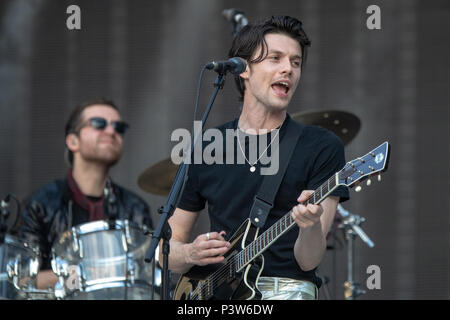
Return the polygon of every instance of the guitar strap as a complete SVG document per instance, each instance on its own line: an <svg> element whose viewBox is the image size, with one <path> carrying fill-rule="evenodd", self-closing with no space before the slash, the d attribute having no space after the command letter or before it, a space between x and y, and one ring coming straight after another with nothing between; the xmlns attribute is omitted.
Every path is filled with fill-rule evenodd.
<svg viewBox="0 0 450 320"><path fill-rule="evenodd" d="M255 227L259 228L263 227L268 215L274 204L274 200L289 163L298 140L302 132L303 127L290 118L286 129L287 131L279 143L279 171L274 175L266 175L257 194L254 198L254 202L250 211L250 220ZM276 149L270 152L278 152Z"/></svg>

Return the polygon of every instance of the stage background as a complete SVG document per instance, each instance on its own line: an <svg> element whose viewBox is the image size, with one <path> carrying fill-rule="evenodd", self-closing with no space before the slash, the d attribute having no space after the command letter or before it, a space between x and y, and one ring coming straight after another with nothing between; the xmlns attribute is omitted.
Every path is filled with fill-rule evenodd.
<svg viewBox="0 0 450 320"><path fill-rule="evenodd" d="M64 125L71 109L78 103L97 97L110 97L120 106L122 116L132 125L125 142L124 157L111 173L115 181L137 192L150 204L155 225L159 218L155 210L166 202L165 197L145 193L137 185L137 177L149 166L169 157L175 142L169 141L173 129L191 127L198 76L202 65L210 60L225 59L232 38L231 25L220 13L227 8L241 8L250 21L273 15L286 14L301 18L312 43L299 87L289 109L290 114L301 111L342 110L358 115L362 125L359 135L345 148L347 160L360 156L386 140L392 144L390 168L381 181L359 193L351 192L351 200L343 204L345 208L367 219L362 227L376 245L370 248L357 238L355 259L356 277L368 292L359 299L450 299L450 293L450 169L449 117L450 51L450 3L446 0L375 0L211 1L203 0L149 1L99 0L93 1L1 0L0 9L0 197L10 192L23 199L44 184L66 174L67 166L64 161ZM340 239L335 250L328 250L319 272L331 280L327 287L330 298L343 299L343 284L346 279L347 245L338 229L332 236ZM208 123L209 128L227 121L239 115L239 103L232 79L228 77L225 87L218 97ZM71 3L81 7L81 30L68 30L66 9ZM368 6L373 4L381 7L381 30L369 30L366 25ZM371 264L381 267L381 290L367 290L367 269ZM203 81L201 105L203 109L211 92L215 73L208 73ZM197 232L205 232L209 223L204 213L198 223ZM326 290L321 290L321 297L327 298Z"/></svg>

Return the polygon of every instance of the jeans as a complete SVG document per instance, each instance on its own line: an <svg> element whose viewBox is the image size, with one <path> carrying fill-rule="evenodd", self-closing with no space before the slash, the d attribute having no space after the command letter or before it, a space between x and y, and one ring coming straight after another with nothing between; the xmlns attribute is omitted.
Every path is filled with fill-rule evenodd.
<svg viewBox="0 0 450 320"><path fill-rule="evenodd" d="M302 280L297 280L288 278L272 277L260 277L257 283L257 287L262 294L262 300L318 300L318 290L315 284L311 282Z"/></svg>

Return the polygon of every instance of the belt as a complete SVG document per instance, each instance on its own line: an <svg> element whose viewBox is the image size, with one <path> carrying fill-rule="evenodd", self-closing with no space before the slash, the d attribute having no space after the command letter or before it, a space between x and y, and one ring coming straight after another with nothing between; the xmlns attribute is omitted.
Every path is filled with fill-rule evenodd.
<svg viewBox="0 0 450 320"><path fill-rule="evenodd" d="M262 294L262 300L314 300L318 299L318 290L316 285L309 281L278 277L260 277L257 283L257 287Z"/></svg>

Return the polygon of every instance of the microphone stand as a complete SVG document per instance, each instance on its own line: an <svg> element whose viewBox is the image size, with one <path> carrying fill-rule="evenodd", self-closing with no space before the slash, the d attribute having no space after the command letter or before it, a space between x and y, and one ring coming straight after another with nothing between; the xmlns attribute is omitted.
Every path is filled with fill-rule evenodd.
<svg viewBox="0 0 450 320"><path fill-rule="evenodd" d="M242 28L248 24L248 19L244 16L244 12L233 8L229 8L231 9L226 9L222 11L222 14L226 19L232 23L232 32L233 40Z"/></svg>
<svg viewBox="0 0 450 320"><path fill-rule="evenodd" d="M338 205L337 212L342 216L343 220L342 224L338 227L344 230L346 238L348 244L347 253L347 280L344 284L345 289L344 294L346 300L353 300L357 297L366 293L366 291L359 288L360 284L355 282L354 281L354 259L355 251L354 242L357 234L370 248L374 247L374 244L363 230L358 226L365 221L365 218L359 216L351 213L346 210L339 204Z"/></svg>
<svg viewBox="0 0 450 320"><path fill-rule="evenodd" d="M169 287L170 281L168 263L168 258L170 251L170 246L169 242L171 237L171 230L167 220L172 216L175 209L187 179L188 165L183 161L179 167L170 191L166 204L158 209L158 213L162 215L158 225L152 236L152 241L146 253L145 262L150 263L154 257L155 251L161 239L162 239L162 252L163 256L162 277L162 289L161 300L167 300L169 297ZM208 116L219 90L223 88L224 84L224 79L226 72L219 72L214 83L214 90L211 97L202 119L202 128L207 119ZM187 156L191 156L198 139L202 134L203 128L200 133L196 134L191 145L190 152Z"/></svg>

